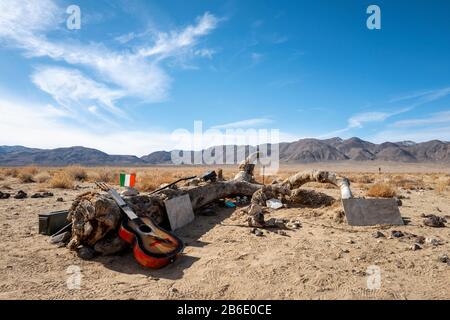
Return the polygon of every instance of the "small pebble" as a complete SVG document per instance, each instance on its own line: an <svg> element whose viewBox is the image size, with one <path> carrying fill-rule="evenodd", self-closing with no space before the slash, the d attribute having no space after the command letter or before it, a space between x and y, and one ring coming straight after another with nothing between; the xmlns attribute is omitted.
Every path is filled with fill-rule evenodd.
<svg viewBox="0 0 450 320"><path fill-rule="evenodd" d="M384 238L385 236L382 232L378 231L374 233L373 236L375 238Z"/></svg>
<svg viewBox="0 0 450 320"><path fill-rule="evenodd" d="M400 231L393 230L391 233L392 237L397 238L403 237L405 235Z"/></svg>
<svg viewBox="0 0 450 320"><path fill-rule="evenodd" d="M414 244L409 248L413 251L416 251L422 249L422 248L419 244L416 243Z"/></svg>
<svg viewBox="0 0 450 320"><path fill-rule="evenodd" d="M261 230L257 229L256 229L254 233L256 236L263 236L263 232Z"/></svg>

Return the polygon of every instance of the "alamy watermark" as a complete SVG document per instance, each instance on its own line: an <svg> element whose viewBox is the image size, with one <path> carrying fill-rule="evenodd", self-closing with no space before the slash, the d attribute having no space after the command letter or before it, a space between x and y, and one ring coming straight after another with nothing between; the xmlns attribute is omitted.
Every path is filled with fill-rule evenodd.
<svg viewBox="0 0 450 320"><path fill-rule="evenodd" d="M367 9L366 13L371 15L367 18L366 24L368 29L371 30L380 30L381 28L381 10L379 6L377 5L370 5Z"/></svg>
<svg viewBox="0 0 450 320"><path fill-rule="evenodd" d="M248 129L232 128L221 130L214 128L203 131L203 125L202 121L195 121L193 133L186 129L177 129L172 134L172 138L176 143L175 150L171 152L171 160L173 164L180 165L184 164L193 165L213 165L236 164L241 162L254 153L258 151L258 156L253 157L252 163L261 165L261 170L265 170L265 174L275 174L279 168L279 149L280 135L278 129Z"/></svg>
<svg viewBox="0 0 450 320"><path fill-rule="evenodd" d="M66 281L66 285L69 290L77 290L81 289L81 284L82 278L81 269L79 266L75 265L71 265L66 269L66 273L69 275Z"/></svg>
<svg viewBox="0 0 450 320"><path fill-rule="evenodd" d="M69 16L66 21L66 25L69 30L77 30L81 29L81 10L79 6L77 5L71 5L67 7L66 12Z"/></svg>
<svg viewBox="0 0 450 320"><path fill-rule="evenodd" d="M381 268L375 265L371 265L367 268L366 273L368 276L366 281L367 285L368 290L379 290L381 287Z"/></svg>

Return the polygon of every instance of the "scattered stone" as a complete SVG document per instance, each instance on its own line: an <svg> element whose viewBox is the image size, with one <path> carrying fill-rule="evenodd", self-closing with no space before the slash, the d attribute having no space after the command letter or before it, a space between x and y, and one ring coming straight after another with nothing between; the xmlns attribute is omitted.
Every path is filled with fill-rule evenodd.
<svg viewBox="0 0 450 320"><path fill-rule="evenodd" d="M404 236L403 232L394 230L391 233L392 237L397 238L403 237Z"/></svg>
<svg viewBox="0 0 450 320"><path fill-rule="evenodd" d="M402 206L402 200L398 198L395 198L396 202L398 206Z"/></svg>
<svg viewBox="0 0 450 320"><path fill-rule="evenodd" d="M4 193L0 191L0 199L7 199L11 196L10 195L9 193Z"/></svg>
<svg viewBox="0 0 450 320"><path fill-rule="evenodd" d="M258 228L251 228L250 231L251 234L255 234L255 233L257 229Z"/></svg>
<svg viewBox="0 0 450 320"><path fill-rule="evenodd" d="M53 193L49 192L44 192L42 193L36 193L31 196L31 198L43 198L52 197L54 196Z"/></svg>
<svg viewBox="0 0 450 320"><path fill-rule="evenodd" d="M169 292L173 293L177 293L178 291L179 290L173 287L171 287L170 289L169 287Z"/></svg>
<svg viewBox="0 0 450 320"><path fill-rule="evenodd" d="M27 198L27 194L23 191L21 190L19 191L18 191L16 195L13 197L16 199L23 199Z"/></svg>
<svg viewBox="0 0 450 320"><path fill-rule="evenodd" d="M63 243L67 242L70 238L71 237L71 233L69 230L58 235L50 237L49 242L52 244L58 244L62 242Z"/></svg>
<svg viewBox="0 0 450 320"><path fill-rule="evenodd" d="M58 197L56 201L59 202L64 202L64 199L62 197Z"/></svg>
<svg viewBox="0 0 450 320"><path fill-rule="evenodd" d="M271 218L265 222L265 226L268 227L272 227L285 228L286 226L287 220L283 219L273 218Z"/></svg>
<svg viewBox="0 0 450 320"><path fill-rule="evenodd" d="M419 244L416 243L414 244L409 248L413 251L416 251L422 249L422 248Z"/></svg>
<svg viewBox="0 0 450 320"><path fill-rule="evenodd" d="M256 229L254 233L255 235L259 237L262 236L263 236L263 232L261 230L257 229Z"/></svg>
<svg viewBox="0 0 450 320"><path fill-rule="evenodd" d="M301 224L297 222L293 222L295 223L291 223L290 226L292 229L299 229L301 226Z"/></svg>
<svg viewBox="0 0 450 320"><path fill-rule="evenodd" d="M354 241L350 239L350 240L345 241L350 244L354 244L356 242Z"/></svg>
<svg viewBox="0 0 450 320"><path fill-rule="evenodd" d="M345 218L345 212L343 210L337 209L339 210L335 210L333 219L336 223L340 223L339 224L344 222Z"/></svg>
<svg viewBox="0 0 450 320"><path fill-rule="evenodd" d="M438 228L443 227L445 227L445 223L447 222L445 218L431 214L430 215L426 215L424 221L423 219L423 224L426 226Z"/></svg>
<svg viewBox="0 0 450 320"><path fill-rule="evenodd" d="M426 241L425 237L421 236L419 236L417 237L415 242L419 244L424 244Z"/></svg>
<svg viewBox="0 0 450 320"><path fill-rule="evenodd" d="M443 243L439 240L434 238L426 238L425 241L425 243L430 244L433 246L443 245L441 244Z"/></svg>
<svg viewBox="0 0 450 320"><path fill-rule="evenodd" d="M94 249L88 247L82 246L84 247L79 248L77 252L78 255L81 259L86 260L90 260L94 258L95 257L95 253Z"/></svg>
<svg viewBox="0 0 450 320"><path fill-rule="evenodd" d="M127 189L121 192L121 196L123 197L128 196L135 196L139 195L139 193L136 189L132 188L127 188Z"/></svg>
<svg viewBox="0 0 450 320"><path fill-rule="evenodd" d="M283 230L277 230L277 232L276 233L283 236L287 236L287 233Z"/></svg>
<svg viewBox="0 0 450 320"><path fill-rule="evenodd" d="M385 236L382 232L378 231L374 233L373 236L375 238L384 238Z"/></svg>
<svg viewBox="0 0 450 320"><path fill-rule="evenodd" d="M440 258L438 258L440 262L445 263L449 263L450 261L449 257L445 254L440 256L438 257Z"/></svg>

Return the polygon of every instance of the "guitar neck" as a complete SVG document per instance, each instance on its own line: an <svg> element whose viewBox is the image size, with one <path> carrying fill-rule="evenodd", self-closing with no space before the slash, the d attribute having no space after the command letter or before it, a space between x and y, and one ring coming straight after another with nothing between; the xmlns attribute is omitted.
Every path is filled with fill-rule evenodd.
<svg viewBox="0 0 450 320"><path fill-rule="evenodd" d="M118 193L116 190L110 188L108 191L108 192L119 206L122 210L127 216L130 220L134 220L138 218L138 217L134 212L122 198Z"/></svg>

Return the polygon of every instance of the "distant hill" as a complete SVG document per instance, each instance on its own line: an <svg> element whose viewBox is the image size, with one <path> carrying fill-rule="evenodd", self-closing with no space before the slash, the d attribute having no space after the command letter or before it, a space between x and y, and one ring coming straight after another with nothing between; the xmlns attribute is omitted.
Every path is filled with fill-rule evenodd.
<svg viewBox="0 0 450 320"><path fill-rule="evenodd" d="M316 139L302 139L292 142L279 144L280 159L281 163L302 163L344 161L348 160L361 161L372 161L376 160L383 161L406 162L433 162L450 163L450 143L436 140L420 143L410 141L392 142L387 142L376 144L355 137L348 139L334 138L322 140ZM98 150L78 146L74 147L51 149L39 149L20 146L0 146L0 165L7 166L39 165L46 166L61 166L77 164L89 166L106 165L146 165L171 164L171 153L167 151L160 151L154 152L140 158L132 155L110 155ZM222 147L221 152L225 153L226 148ZM246 151L250 148L245 145ZM237 146L231 146L235 150ZM210 148L205 151L210 151Z"/></svg>

